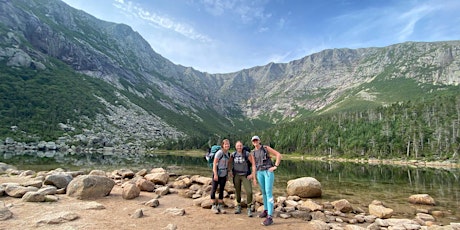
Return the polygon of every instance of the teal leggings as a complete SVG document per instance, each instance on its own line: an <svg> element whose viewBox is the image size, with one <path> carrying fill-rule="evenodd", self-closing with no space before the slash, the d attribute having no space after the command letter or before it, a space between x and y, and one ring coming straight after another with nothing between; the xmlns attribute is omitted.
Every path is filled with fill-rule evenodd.
<svg viewBox="0 0 460 230"><path fill-rule="evenodd" d="M268 170L265 170L261 171L257 171L257 179L263 196L264 210L267 210L268 214L268 215L272 216L273 215L274 207L273 186L274 182L274 172L269 172Z"/></svg>

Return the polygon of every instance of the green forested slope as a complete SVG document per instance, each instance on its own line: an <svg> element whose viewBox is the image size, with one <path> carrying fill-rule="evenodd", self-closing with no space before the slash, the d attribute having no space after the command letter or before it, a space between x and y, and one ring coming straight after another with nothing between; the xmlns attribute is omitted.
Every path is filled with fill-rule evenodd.
<svg viewBox="0 0 460 230"><path fill-rule="evenodd" d="M437 96L425 97L418 100L397 103L384 107L377 107L371 109L332 113L308 118L303 120L284 124L262 131L258 133L264 141L284 153L297 153L321 156L360 157L393 158L401 158L412 159L421 158L437 160L458 159L458 153L460 149L460 100L460 87L450 87L450 89Z"/></svg>
<svg viewBox="0 0 460 230"><path fill-rule="evenodd" d="M105 107L99 103L93 95L103 96L107 100L112 102L117 99L113 96L114 88L100 80L78 74L56 61L55 67L41 71L21 68L21 69L7 67L4 63L0 64L0 101L0 137L5 136L11 137L17 140L22 140L26 142L42 140L56 140L59 136L63 134L63 130L58 127L58 123L63 123L81 121L82 116L93 119L96 114L104 111ZM85 126L85 122L79 123L71 124L80 129ZM11 126L17 126L17 131L12 131Z"/></svg>

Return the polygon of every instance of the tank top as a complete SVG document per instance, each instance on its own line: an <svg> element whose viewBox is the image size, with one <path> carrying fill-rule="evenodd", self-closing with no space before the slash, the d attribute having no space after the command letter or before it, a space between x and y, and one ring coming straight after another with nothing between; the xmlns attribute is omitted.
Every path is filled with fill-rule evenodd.
<svg viewBox="0 0 460 230"><path fill-rule="evenodd" d="M267 170L272 167L273 167L273 163L270 158L267 151L262 144L260 149L254 149L253 153L254 155L256 166L256 170L258 171L262 171Z"/></svg>

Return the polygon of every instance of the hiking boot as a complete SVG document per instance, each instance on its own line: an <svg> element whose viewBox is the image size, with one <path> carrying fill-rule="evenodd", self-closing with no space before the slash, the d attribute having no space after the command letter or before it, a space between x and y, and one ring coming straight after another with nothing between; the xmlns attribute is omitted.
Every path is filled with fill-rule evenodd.
<svg viewBox="0 0 460 230"><path fill-rule="evenodd" d="M235 213L234 211L235 214L240 214L241 212L241 205L237 205L235 209Z"/></svg>
<svg viewBox="0 0 460 230"><path fill-rule="evenodd" d="M211 210L213 213L218 214L219 214L219 210L216 204L213 204Z"/></svg>
<svg viewBox="0 0 460 230"><path fill-rule="evenodd" d="M273 221L271 216L268 216L262 223L262 225L267 226L273 224Z"/></svg>
<svg viewBox="0 0 460 230"><path fill-rule="evenodd" d="M248 217L253 217L252 211L251 207L248 207L247 212Z"/></svg>
<svg viewBox="0 0 460 230"><path fill-rule="evenodd" d="M217 206L218 211L223 214L226 214L226 212L223 207L223 204L221 203L220 202Z"/></svg>
<svg viewBox="0 0 460 230"><path fill-rule="evenodd" d="M268 216L268 212L269 211L265 210L263 212L259 214L259 218L264 218Z"/></svg>

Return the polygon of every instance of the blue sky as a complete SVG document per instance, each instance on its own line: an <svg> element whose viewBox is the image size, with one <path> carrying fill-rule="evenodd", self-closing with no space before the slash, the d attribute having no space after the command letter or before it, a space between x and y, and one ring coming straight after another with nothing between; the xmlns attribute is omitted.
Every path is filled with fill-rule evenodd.
<svg viewBox="0 0 460 230"><path fill-rule="evenodd" d="M127 24L142 35L150 44L155 51L176 64L192 67L203 72L216 73L228 73L252 67L265 65L271 62L286 63L325 49L338 48L352 48L381 47L408 41L431 41L460 40L460 0L454 0L147 0L62 0L76 9L80 9L102 20Z"/></svg>

